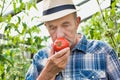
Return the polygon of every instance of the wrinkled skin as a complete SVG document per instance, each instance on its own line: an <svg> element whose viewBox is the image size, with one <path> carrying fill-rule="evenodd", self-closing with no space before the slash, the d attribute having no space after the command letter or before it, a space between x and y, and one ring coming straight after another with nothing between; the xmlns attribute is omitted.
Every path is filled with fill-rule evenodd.
<svg viewBox="0 0 120 80"><path fill-rule="evenodd" d="M50 35L50 38L51 36L53 42L58 38L63 37L69 41L70 47L65 48L57 52L56 53L52 47L50 54L50 55L46 64L46 65L42 71L38 78L38 80L43 80L41 79L48 80L54 80L55 77L57 73L58 73L65 69L68 59L70 55L70 50L76 45L79 40L79 38L77 34L76 35L78 27L78 26L80 22L80 17L76 17L76 19L73 14L71 14L64 17L60 18L59 19L47 22L45 22L45 26L46 26Z"/></svg>

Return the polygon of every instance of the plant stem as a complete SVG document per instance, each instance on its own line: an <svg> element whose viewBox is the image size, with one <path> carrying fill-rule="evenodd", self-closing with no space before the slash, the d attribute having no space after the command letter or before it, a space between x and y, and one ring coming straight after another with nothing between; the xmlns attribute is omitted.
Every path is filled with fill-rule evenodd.
<svg viewBox="0 0 120 80"><path fill-rule="evenodd" d="M107 22L106 21L101 8L100 5L99 1L97 0L98 5L102 16L103 20L105 23L107 27L106 30L110 27L109 26ZM111 37L110 35L110 39L111 39L114 46L115 49L116 47L116 46L115 42L112 35Z"/></svg>
<svg viewBox="0 0 120 80"><path fill-rule="evenodd" d="M5 2L5 0L3 0L3 6L1 10L0 16L2 16L3 15L3 11Z"/></svg>
<svg viewBox="0 0 120 80"><path fill-rule="evenodd" d="M103 20L105 23L107 27L106 29L109 28L108 23L106 21L101 8L100 5L99 1L97 0L98 5L100 10L101 15L103 19Z"/></svg>
<svg viewBox="0 0 120 80"><path fill-rule="evenodd" d="M4 9L3 13L6 11L11 4L12 2L12 0L11 1L8 6Z"/></svg>
<svg viewBox="0 0 120 80"><path fill-rule="evenodd" d="M114 48L115 49L116 49L116 45L114 40L112 36L109 38L111 38Z"/></svg>

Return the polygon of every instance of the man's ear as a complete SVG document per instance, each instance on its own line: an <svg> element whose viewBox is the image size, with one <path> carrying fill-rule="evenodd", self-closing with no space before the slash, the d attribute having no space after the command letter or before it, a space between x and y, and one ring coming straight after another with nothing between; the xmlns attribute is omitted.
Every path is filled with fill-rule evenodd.
<svg viewBox="0 0 120 80"><path fill-rule="evenodd" d="M44 25L47 29L48 28L47 25L46 21L45 23L44 21Z"/></svg>
<svg viewBox="0 0 120 80"><path fill-rule="evenodd" d="M76 23L76 25L78 29L81 19L80 15L78 18L77 16Z"/></svg>
<svg viewBox="0 0 120 80"><path fill-rule="evenodd" d="M46 22L44 22L45 27L46 26Z"/></svg>
<svg viewBox="0 0 120 80"><path fill-rule="evenodd" d="M81 17L79 15L77 18L77 23L79 26L81 19Z"/></svg>

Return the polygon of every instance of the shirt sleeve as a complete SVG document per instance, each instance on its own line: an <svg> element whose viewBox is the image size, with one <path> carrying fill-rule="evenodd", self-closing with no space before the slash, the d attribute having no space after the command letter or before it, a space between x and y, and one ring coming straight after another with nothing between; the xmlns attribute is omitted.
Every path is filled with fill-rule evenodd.
<svg viewBox="0 0 120 80"><path fill-rule="evenodd" d="M31 64L26 75L25 80L36 80L43 68L44 67L48 57L48 55L47 51L42 50L40 51L36 54L34 56Z"/></svg>
<svg viewBox="0 0 120 80"><path fill-rule="evenodd" d="M120 80L120 62L114 50L112 50L107 56L107 72L109 80Z"/></svg>
<svg viewBox="0 0 120 80"><path fill-rule="evenodd" d="M31 65L26 75L26 80L36 80L36 79L38 75L38 71L37 70L36 65L32 64Z"/></svg>

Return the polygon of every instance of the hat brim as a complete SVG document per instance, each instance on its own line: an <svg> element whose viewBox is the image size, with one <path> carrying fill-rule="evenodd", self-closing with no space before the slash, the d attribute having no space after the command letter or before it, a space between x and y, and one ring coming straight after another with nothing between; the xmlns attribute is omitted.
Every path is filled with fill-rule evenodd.
<svg viewBox="0 0 120 80"><path fill-rule="evenodd" d="M40 19L40 22L45 22L55 20L63 17L70 14L78 11L79 10L71 9L68 9L64 10L51 14L44 16L43 15Z"/></svg>

